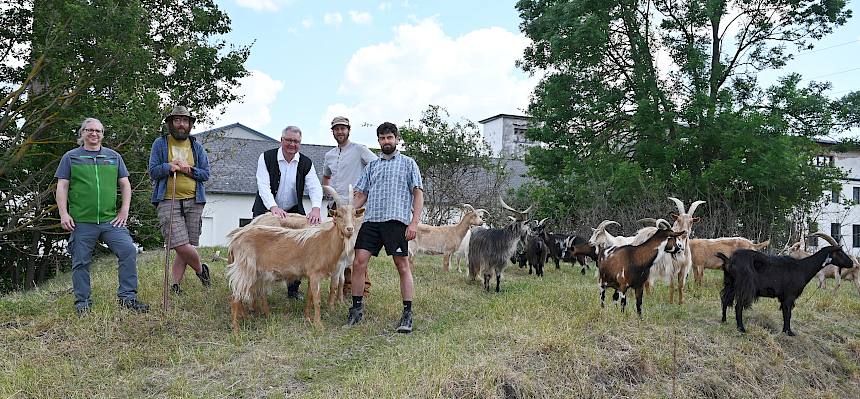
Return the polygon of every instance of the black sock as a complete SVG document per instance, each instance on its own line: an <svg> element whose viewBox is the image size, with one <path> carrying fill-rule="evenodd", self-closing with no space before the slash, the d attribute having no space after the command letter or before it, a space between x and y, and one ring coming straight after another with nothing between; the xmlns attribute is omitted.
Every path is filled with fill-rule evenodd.
<svg viewBox="0 0 860 399"><path fill-rule="evenodd" d="M353 295L352 297L352 301L353 303L352 308L356 308L358 309L362 308L362 304L363 296L357 296Z"/></svg>
<svg viewBox="0 0 860 399"><path fill-rule="evenodd" d="M411 311L412 309L412 302L411 300L409 301L403 301L404 309L404 311Z"/></svg>

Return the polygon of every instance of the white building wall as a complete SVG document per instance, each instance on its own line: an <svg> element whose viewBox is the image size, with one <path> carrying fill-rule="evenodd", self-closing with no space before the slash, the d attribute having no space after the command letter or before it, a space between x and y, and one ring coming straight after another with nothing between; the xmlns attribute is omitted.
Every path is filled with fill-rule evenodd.
<svg viewBox="0 0 860 399"><path fill-rule="evenodd" d="M504 147L504 126L502 118L498 118L483 124L483 133L485 141L490 145L493 156L499 156Z"/></svg>
<svg viewBox="0 0 860 399"><path fill-rule="evenodd" d="M860 203L854 195L855 188L860 192L860 153L854 152L846 153L830 153L836 166L846 172L847 178L841 182L839 189L839 203L831 202L832 195L831 191L824 192L824 196L828 201L822 210L814 216L818 226L818 230L831 235L832 229L832 224L837 224L843 247L853 255L860 256L860 242L855 244L853 234L855 227L860 231ZM826 244L823 240L819 240L819 248ZM845 201L850 201L847 205Z"/></svg>
<svg viewBox="0 0 860 399"><path fill-rule="evenodd" d="M231 231L239 226L240 219L252 219L252 208L255 196L250 195L213 193L207 193L207 202L203 215L203 223L199 246L226 246L227 242L226 235ZM309 198L305 197L303 203L306 210L311 210ZM327 220L327 213L323 210L321 216L323 220Z"/></svg>

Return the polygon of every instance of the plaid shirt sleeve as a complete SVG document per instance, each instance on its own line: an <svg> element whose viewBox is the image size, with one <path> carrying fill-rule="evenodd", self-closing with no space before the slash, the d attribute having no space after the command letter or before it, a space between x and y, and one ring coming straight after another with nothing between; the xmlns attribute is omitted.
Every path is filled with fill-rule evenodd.
<svg viewBox="0 0 860 399"><path fill-rule="evenodd" d="M366 165L362 174L359 179L355 184L354 189L361 192L368 193L370 188L370 170L371 164Z"/></svg>
<svg viewBox="0 0 860 399"><path fill-rule="evenodd" d="M416 162L412 158L410 168L411 171L410 176L410 191L417 187L423 191L423 183L419 168Z"/></svg>

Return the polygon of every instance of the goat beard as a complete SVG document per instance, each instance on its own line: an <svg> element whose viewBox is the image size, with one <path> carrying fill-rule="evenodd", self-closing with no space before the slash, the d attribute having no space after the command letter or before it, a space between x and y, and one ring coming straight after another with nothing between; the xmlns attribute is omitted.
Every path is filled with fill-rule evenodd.
<svg viewBox="0 0 860 399"><path fill-rule="evenodd" d="M386 155L390 155L396 150L396 146L390 144L386 144L381 147L382 152Z"/></svg>

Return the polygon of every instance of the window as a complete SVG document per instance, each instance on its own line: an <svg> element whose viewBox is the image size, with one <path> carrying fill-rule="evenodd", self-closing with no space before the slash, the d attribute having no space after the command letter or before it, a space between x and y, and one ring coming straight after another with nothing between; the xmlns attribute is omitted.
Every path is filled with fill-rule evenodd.
<svg viewBox="0 0 860 399"><path fill-rule="evenodd" d="M860 187L854 187L852 188L853 194L853 200L855 204L860 204Z"/></svg>
<svg viewBox="0 0 860 399"><path fill-rule="evenodd" d="M841 243L841 225L838 223L831 223L831 237L832 237L839 243Z"/></svg>
<svg viewBox="0 0 860 399"><path fill-rule="evenodd" d="M240 218L239 221L239 227L243 227L249 224L252 220L253 219Z"/></svg>
<svg viewBox="0 0 860 399"><path fill-rule="evenodd" d="M813 164L820 167L823 166L833 166L834 164L834 156L820 155L816 156L813 160Z"/></svg>
<svg viewBox="0 0 860 399"><path fill-rule="evenodd" d="M856 248L860 247L860 225L852 225L852 247Z"/></svg>
<svg viewBox="0 0 860 399"><path fill-rule="evenodd" d="M833 187L832 190L831 198L831 202L836 203L838 204L840 201L840 197L841 187Z"/></svg>
<svg viewBox="0 0 860 399"><path fill-rule="evenodd" d="M813 247L818 248L818 238L810 235L806 239L806 247ZM808 221L809 229L809 234L819 231L819 227L817 221Z"/></svg>

